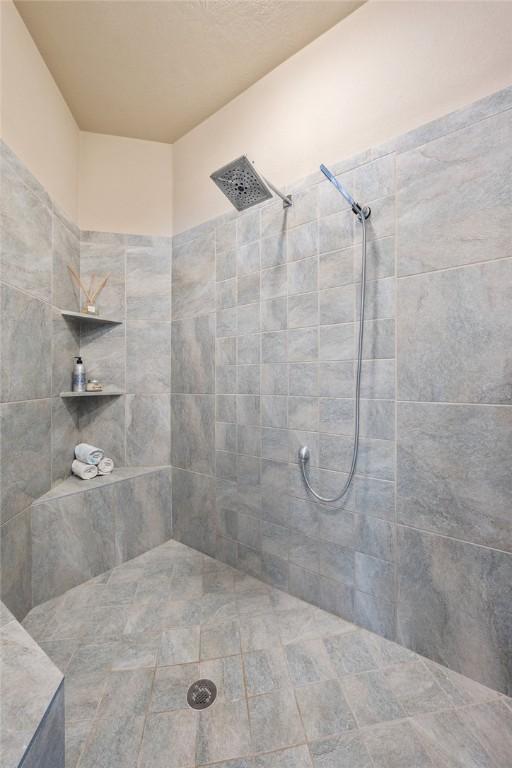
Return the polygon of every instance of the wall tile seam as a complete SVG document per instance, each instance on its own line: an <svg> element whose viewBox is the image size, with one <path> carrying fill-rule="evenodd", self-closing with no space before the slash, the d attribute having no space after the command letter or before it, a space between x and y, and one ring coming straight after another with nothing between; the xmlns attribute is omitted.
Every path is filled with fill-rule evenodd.
<svg viewBox="0 0 512 768"><path fill-rule="evenodd" d="M26 505L26 506L19 510L13 515L4 520L0 524L0 530L14 521L18 517L22 515L27 513L27 511L31 511L33 505L33 501Z"/></svg>
<svg viewBox="0 0 512 768"><path fill-rule="evenodd" d="M434 268L430 270L408 274L396 274L396 280L400 283L406 280L442 273L449 272L494 264L508 261L512 261L512 253L503 256L490 259L481 260L457 265L453 265L448 267Z"/></svg>
<svg viewBox="0 0 512 768"><path fill-rule="evenodd" d="M501 408L507 409L508 408L512 408L512 402L503 403L483 402L454 401L428 400L411 400L397 399L396 401L397 405L417 405L421 406L426 405L442 406L459 407L457 406L466 407Z"/></svg>
<svg viewBox="0 0 512 768"><path fill-rule="evenodd" d="M399 369L398 358L398 323L399 319L398 302L398 286L397 279L399 259L399 219L397 199L398 195L397 172L397 154L395 153L392 160L393 178L393 194L394 198L393 233L394 239L393 268L394 272L393 281L394 325L394 353L395 357L394 374L394 451L393 455L394 467L394 495L393 556L394 567L393 580L393 590L394 604L392 637L396 640L398 636L398 607L400 583L399 572L398 531L397 525L398 519L397 496L397 479L399 467L398 454L398 410L396 402L398 390Z"/></svg>
<svg viewBox="0 0 512 768"><path fill-rule="evenodd" d="M3 279L0 279L0 286L4 286L21 294L32 300L36 301L42 304L51 309L55 310L56 313L61 314L61 309L68 309L66 308L61 308L51 302L32 293L25 289L19 287Z"/></svg>
<svg viewBox="0 0 512 768"><path fill-rule="evenodd" d="M399 520L396 524L398 529L409 529L430 537L435 537L476 548L490 552L495 552L512 558L512 550L505 550L468 540L459 538L424 528L417 527L407 523L404 523Z"/></svg>

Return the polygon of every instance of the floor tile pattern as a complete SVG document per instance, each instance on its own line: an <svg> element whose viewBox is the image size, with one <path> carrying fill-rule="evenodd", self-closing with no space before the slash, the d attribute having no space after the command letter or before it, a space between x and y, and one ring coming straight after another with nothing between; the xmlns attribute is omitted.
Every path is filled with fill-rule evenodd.
<svg viewBox="0 0 512 768"><path fill-rule="evenodd" d="M66 768L193 768L214 765L218 768L509 768L512 751L512 700L395 644L280 591L172 540L32 610L23 624L65 674L66 718ZM214 680L219 693L212 707L198 712L187 707L186 693L191 682L204 677Z"/></svg>

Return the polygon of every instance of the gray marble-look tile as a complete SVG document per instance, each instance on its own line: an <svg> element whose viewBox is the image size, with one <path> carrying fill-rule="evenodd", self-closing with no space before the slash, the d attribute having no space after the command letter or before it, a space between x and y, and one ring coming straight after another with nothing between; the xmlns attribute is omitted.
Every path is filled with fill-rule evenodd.
<svg viewBox="0 0 512 768"><path fill-rule="evenodd" d="M201 632L201 649L200 647L201 660L212 659L241 653L240 652L240 645L239 622L235 620L230 622L211 625L202 627Z"/></svg>
<svg viewBox="0 0 512 768"><path fill-rule="evenodd" d="M96 302L102 316L118 320L124 318L126 285L125 276L125 250L121 242L117 241L107 244L103 242L80 242L80 278L87 286L94 276L109 276L108 280ZM81 302L85 302L85 296L82 295Z"/></svg>
<svg viewBox="0 0 512 768"><path fill-rule="evenodd" d="M1 285L0 303L2 315L0 353L3 361L0 381L1 401L28 400L46 397L51 394L51 383L52 361L51 353L52 313L49 305L27 295L6 285ZM72 367L71 359L68 368Z"/></svg>
<svg viewBox="0 0 512 768"><path fill-rule="evenodd" d="M230 249L230 250L217 253L216 258L216 281L223 281L234 278L236 277L237 265L237 252L235 248Z"/></svg>
<svg viewBox="0 0 512 768"><path fill-rule="evenodd" d="M319 328L319 356L321 360L354 360L354 349L355 327L353 323L349 323L329 325L324 325Z"/></svg>
<svg viewBox="0 0 512 768"><path fill-rule="evenodd" d="M261 250L261 268L263 269L285 263L287 254L286 245L286 238L284 232L280 232L280 233L267 237L262 238L260 246Z"/></svg>
<svg viewBox="0 0 512 768"><path fill-rule="evenodd" d="M346 285L338 287L324 290L319 292L320 306L320 325L330 325L340 323L351 323L354 319L354 312L355 294L353 285Z"/></svg>
<svg viewBox="0 0 512 768"><path fill-rule="evenodd" d="M512 186L510 182L512 128L508 111L473 125L469 125L414 150L401 154L397 159L397 201L399 244L399 271L402 275L428 271L502 257L506 251L511 235ZM500 203L500 217L492 216L498 198ZM450 194L453 189L458 189L457 197Z"/></svg>
<svg viewBox="0 0 512 768"><path fill-rule="evenodd" d="M133 558L168 540L172 536L171 497L171 481L169 469L164 469L157 472L148 473L113 486L116 494L114 498L116 555L117 563ZM144 508L144 514L140 513Z"/></svg>
<svg viewBox="0 0 512 768"><path fill-rule="evenodd" d="M215 245L213 233L199 237L188 243L174 248L172 260L172 318L176 319L208 313L215 310Z"/></svg>
<svg viewBox="0 0 512 768"><path fill-rule="evenodd" d="M253 760L254 768L311 768L311 760L307 746L303 745L297 747L293 747L264 755L257 755ZM242 765L240 766L232 766L232 768L249 768L249 766ZM229 766L224 767L229 768Z"/></svg>
<svg viewBox="0 0 512 768"><path fill-rule="evenodd" d="M413 716L425 713L448 709L451 703L448 697L429 670L420 660L390 667L382 671L387 684L408 715Z"/></svg>
<svg viewBox="0 0 512 768"><path fill-rule="evenodd" d="M356 728L356 722L348 705L340 684L337 680L333 679L304 686L296 689L296 696L308 741L340 734Z"/></svg>
<svg viewBox="0 0 512 768"><path fill-rule="evenodd" d="M245 213L237 218L236 222L237 226L237 240L239 245L243 245L250 242L260 239L260 211L258 207L255 210Z"/></svg>
<svg viewBox="0 0 512 768"><path fill-rule="evenodd" d="M190 686L199 676L199 663L180 663L172 666L162 666L157 668L154 680L150 706L150 712L157 712L187 709L187 691ZM188 632L192 628L187 628Z"/></svg>
<svg viewBox="0 0 512 768"><path fill-rule="evenodd" d="M258 364L260 363L260 334L247 334L249 335L239 336L236 342L236 358L235 362L239 365Z"/></svg>
<svg viewBox="0 0 512 768"><path fill-rule="evenodd" d="M318 224L319 250L320 254L327 252L341 250L352 246L354 238L354 225L353 220L354 216L350 210L345 210L342 212L320 218Z"/></svg>
<svg viewBox="0 0 512 768"><path fill-rule="evenodd" d="M173 433L171 456L172 465L183 469L210 474L214 474L214 429L215 423L214 400L212 396L206 395L189 395L173 394L171 398L171 414Z"/></svg>
<svg viewBox="0 0 512 768"><path fill-rule="evenodd" d="M319 281L318 286L320 290L350 284L354 282L354 265L355 257L353 248L348 248L343 250L330 252L321 254L319 258Z"/></svg>
<svg viewBox="0 0 512 768"><path fill-rule="evenodd" d="M222 478L227 480L236 481L237 469L237 458L236 453L232 453L221 451L216 451L216 462L215 469L216 477Z"/></svg>
<svg viewBox="0 0 512 768"><path fill-rule="evenodd" d="M512 388L506 354L512 342L509 286L512 280L512 259L497 261L413 277L399 280L398 346L399 354L399 395L402 400L460 402L512 404Z"/></svg>
<svg viewBox="0 0 512 768"><path fill-rule="evenodd" d="M127 361L126 378L126 390L132 394L159 394L169 392L171 384L171 324L167 322L157 322L145 320L128 321L126 329L126 357Z"/></svg>
<svg viewBox="0 0 512 768"><path fill-rule="evenodd" d="M198 765L225 760L229 760L246 755L251 749L251 737L247 712L245 703L237 701L233 702L218 702L217 706L203 710L200 714L196 748L196 759Z"/></svg>
<svg viewBox="0 0 512 768"><path fill-rule="evenodd" d="M44 301L51 301L52 245L52 216L50 208L26 185L18 173L9 164L3 163L1 177L1 204L2 242L0 248L0 261L3 280L18 288L23 290Z"/></svg>
<svg viewBox="0 0 512 768"><path fill-rule="evenodd" d="M248 703L252 740L252 747L254 751L259 751L263 743L266 749L273 750L298 744L304 741L304 733L298 709L293 696L289 690L281 689L271 693L249 698Z"/></svg>
<svg viewBox="0 0 512 768"><path fill-rule="evenodd" d="M224 221L218 224L215 229L215 240L217 255L233 249L236 245L236 220L227 220L229 221Z"/></svg>
<svg viewBox="0 0 512 768"><path fill-rule="evenodd" d="M74 458L74 447L80 442L79 423L80 404L76 400L70 399L63 399L55 397L51 401L52 411L51 417L52 433L52 457L51 480L53 484L69 477L71 473L71 464Z"/></svg>
<svg viewBox="0 0 512 768"><path fill-rule="evenodd" d="M311 754L315 768L338 768L341 766L350 766L350 768L372 768L373 765L361 735L349 733L324 740L315 741L309 745Z"/></svg>
<svg viewBox="0 0 512 768"><path fill-rule="evenodd" d="M74 358L80 351L80 326L77 322L62 316L59 311L53 310L52 315L51 343L52 377L52 395L57 396L64 391L72 390L72 373Z"/></svg>
<svg viewBox="0 0 512 768"><path fill-rule="evenodd" d="M510 498L512 483L508 459L512 445L511 439L512 411L509 407L413 403L400 403L398 411L398 515L400 522L442 534L507 551L512 551L512 530L510 524Z"/></svg>
<svg viewBox="0 0 512 768"><path fill-rule="evenodd" d="M83 358L86 369L86 378L96 378L106 387L112 387L124 390L126 385L125 376L126 351L125 346L125 329L123 325L82 324L80 342L80 353Z"/></svg>
<svg viewBox="0 0 512 768"><path fill-rule="evenodd" d="M48 439L51 431L51 399L0 405L0 428L1 440L0 447L2 470L1 499L1 519L5 522L28 506L37 498L49 490L51 483L51 452Z"/></svg>
<svg viewBox="0 0 512 768"><path fill-rule="evenodd" d="M165 321L170 320L171 288L170 278L171 264L171 251L170 247L136 248L128 248L126 252L126 296L128 317L132 319L147 319Z"/></svg>
<svg viewBox="0 0 512 768"><path fill-rule="evenodd" d="M164 712L151 715L146 719L139 759L140 768L191 768L195 765L196 749L196 737L198 725L198 713L191 710L183 710L172 712Z"/></svg>
<svg viewBox="0 0 512 768"><path fill-rule="evenodd" d="M357 590L372 595L376 598L391 602L395 599L394 568L393 564L375 557L359 552L355 552L355 570L354 574L355 578L355 586Z"/></svg>
<svg viewBox="0 0 512 768"><path fill-rule="evenodd" d="M405 712L399 701L394 694L392 688L388 685L383 672L377 671L370 671L342 678L342 688L356 719L360 726L366 726L397 719L405 718Z"/></svg>
<svg viewBox="0 0 512 768"><path fill-rule="evenodd" d="M486 685L504 692L510 691L510 669L507 656L510 635L508 606L510 595L510 578L512 563L510 554L399 526L399 571L400 587L398 609L398 639L406 646ZM417 605L423 605L423 610L418 612Z"/></svg>
<svg viewBox="0 0 512 768"><path fill-rule="evenodd" d="M239 306L250 304L260 301L260 272L256 272L249 275L245 275L237 278L237 302Z"/></svg>
<svg viewBox="0 0 512 768"><path fill-rule="evenodd" d="M31 509L26 509L10 519L0 527L1 567L0 573L1 579L0 597L10 611L21 621L32 607L32 549L31 526Z"/></svg>
<svg viewBox="0 0 512 768"><path fill-rule="evenodd" d="M170 422L170 394L165 394L157 395L127 395L125 399L126 403L126 464L138 466L157 466L170 464L170 449L171 445Z"/></svg>
<svg viewBox="0 0 512 768"><path fill-rule="evenodd" d="M304 293L317 290L318 272L318 258L315 256L310 258L305 259L295 262L291 262L288 266L288 295Z"/></svg>
<svg viewBox="0 0 512 768"><path fill-rule="evenodd" d="M216 339L215 349L216 361L217 365L234 365L237 361L237 341L236 337L225 337ZM253 338L251 337L239 337L242 338Z"/></svg>
<svg viewBox="0 0 512 768"><path fill-rule="evenodd" d="M288 299L288 328L297 328L306 327L318 324L318 292L309 293L291 296Z"/></svg>
<svg viewBox="0 0 512 768"><path fill-rule="evenodd" d="M457 767L477 768L477 766L500 766L500 762L494 761L485 749L474 730L473 723L468 722L463 710L459 712L454 710L445 712L420 716L413 719L412 724L420 739L433 757L434 765L441 764Z"/></svg>
<svg viewBox="0 0 512 768"><path fill-rule="evenodd" d="M261 303L261 331L274 331L285 330L287 327L287 296L281 296Z"/></svg>
<svg viewBox="0 0 512 768"><path fill-rule="evenodd" d="M289 262L291 262L315 256L317 252L318 227L316 221L312 221L288 230L287 247L287 257Z"/></svg>
<svg viewBox="0 0 512 768"><path fill-rule="evenodd" d="M215 317L211 314L172 322L172 362L171 366L172 374L172 392L207 394L214 392L214 359Z"/></svg>
<svg viewBox="0 0 512 768"><path fill-rule="evenodd" d="M68 269L69 264L78 275L80 271L80 246L78 234L58 216L54 213L52 221L53 225L52 240L52 254L53 266L52 279L53 283L52 290L52 304L62 309L80 310L80 290L73 280Z"/></svg>
<svg viewBox="0 0 512 768"><path fill-rule="evenodd" d="M114 485L100 490L77 494L37 505L32 511L32 558L34 603L38 604L64 592L68 589L113 567L115 563L114 522L112 511L112 495Z"/></svg>
<svg viewBox="0 0 512 768"><path fill-rule="evenodd" d="M172 479L173 536L178 540L201 551L211 554L214 552L215 530L215 506L216 502L215 489L215 482L213 478L173 468Z"/></svg>
<svg viewBox="0 0 512 768"><path fill-rule="evenodd" d="M79 426L82 441L95 445L101 446L107 456L112 458L116 466L125 466L125 408L124 397L102 397L100 398L86 398L80 403Z"/></svg>
<svg viewBox="0 0 512 768"><path fill-rule="evenodd" d="M237 254L237 274L240 276L249 274L260 270L260 243L256 239L256 241L239 247Z"/></svg>
<svg viewBox="0 0 512 768"><path fill-rule="evenodd" d="M433 764L427 751L417 731L409 721L394 723L388 723L374 726L365 730L364 735L364 742L371 757L374 768L417 768L432 768Z"/></svg>
<svg viewBox="0 0 512 768"><path fill-rule="evenodd" d="M315 360L318 358L318 329L314 328L291 330L288 333L288 362L299 362Z"/></svg>
<svg viewBox="0 0 512 768"><path fill-rule="evenodd" d="M305 685L331 679L334 677L334 670L322 640L318 639L312 639L289 644L285 648L288 666L293 685L298 686Z"/></svg>
<svg viewBox="0 0 512 768"><path fill-rule="evenodd" d="M359 590L354 590L354 622L360 626L389 639L394 639L396 636L396 603L384 600L381 596L376 597L368 592L363 592Z"/></svg>
<svg viewBox="0 0 512 768"><path fill-rule="evenodd" d="M281 265L267 269L266 269L261 272L261 297L263 300L267 300L287 295L287 265Z"/></svg>
<svg viewBox="0 0 512 768"><path fill-rule="evenodd" d="M247 305L238 307L237 310L235 330L240 334L257 333L260 329L260 303L254 303Z"/></svg>
<svg viewBox="0 0 512 768"><path fill-rule="evenodd" d="M288 689L291 683L286 661L286 657L282 648L274 645L274 647L247 652L243 656L247 696L254 696L273 692L283 688Z"/></svg>

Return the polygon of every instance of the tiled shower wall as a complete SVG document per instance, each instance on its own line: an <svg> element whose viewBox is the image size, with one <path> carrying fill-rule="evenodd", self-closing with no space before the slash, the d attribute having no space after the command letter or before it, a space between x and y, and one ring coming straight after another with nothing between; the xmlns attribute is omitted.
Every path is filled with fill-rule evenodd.
<svg viewBox="0 0 512 768"><path fill-rule="evenodd" d="M31 583L31 502L69 474L69 445L75 445L78 432L78 413L75 402L63 401L58 395L64 389L68 389L72 358L77 352L79 340L77 328L63 320L58 307L78 309L78 300L67 274L67 263L79 269L79 229L67 220L40 185L2 141L0 145L0 195L1 217L0 253L0 282L2 319L0 333L0 404L1 597L20 620L32 606Z"/></svg>
<svg viewBox="0 0 512 768"><path fill-rule="evenodd" d="M294 205L285 212L279 201L207 223L174 238L172 277L172 366L171 389L174 536L293 593L404 644L490 686L510 692L512 673L512 473L509 465L512 448L512 88L334 167L342 182L373 210L368 225L368 275L362 391L361 445L355 481L343 504L324 506L313 501L304 490L297 464L297 448L307 442L312 452L312 479L324 494L334 494L343 484L352 446L355 343L357 332L361 227L331 185L317 174L292 190Z"/></svg>

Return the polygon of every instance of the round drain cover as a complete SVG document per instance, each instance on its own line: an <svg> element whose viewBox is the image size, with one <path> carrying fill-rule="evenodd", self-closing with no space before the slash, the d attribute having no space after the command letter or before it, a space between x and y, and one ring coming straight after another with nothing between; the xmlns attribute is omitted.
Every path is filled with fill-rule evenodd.
<svg viewBox="0 0 512 768"><path fill-rule="evenodd" d="M187 701L190 707L197 709L203 709L209 707L214 701L217 694L217 690L215 684L211 681L207 679L202 679L193 683L190 687L187 694Z"/></svg>

